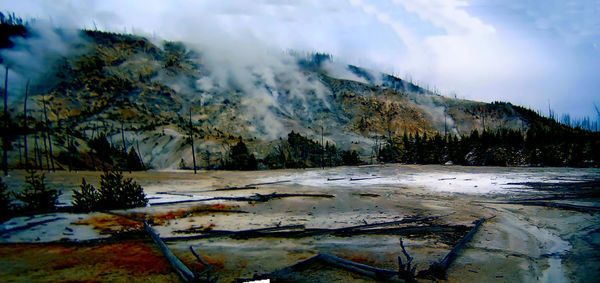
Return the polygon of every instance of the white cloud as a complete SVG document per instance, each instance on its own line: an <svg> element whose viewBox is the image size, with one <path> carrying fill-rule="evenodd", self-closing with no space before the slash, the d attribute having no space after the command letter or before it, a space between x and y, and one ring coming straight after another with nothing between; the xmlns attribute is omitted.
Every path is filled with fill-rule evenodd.
<svg viewBox="0 0 600 283"><path fill-rule="evenodd" d="M592 104L594 95L600 91L600 83L588 74L600 72L600 42L600 2L596 0L534 0L530 1L482 0L371 0L291 1L258 0L202 1L189 0L171 1L152 0L142 1L96 0L74 1L16 1L0 0L0 5L21 15L52 18L56 24L63 23L84 25L89 28L95 22L98 27L118 31L141 31L168 39L208 43L215 37L225 37L234 40L259 42L270 48L328 52L334 54L334 59L398 74L409 74L418 81L468 98L492 101L497 99L508 100L543 109L548 100L558 101L582 99L578 105L556 111L579 111ZM590 107L581 113L594 113ZM233 46L242 49L247 46Z"/></svg>

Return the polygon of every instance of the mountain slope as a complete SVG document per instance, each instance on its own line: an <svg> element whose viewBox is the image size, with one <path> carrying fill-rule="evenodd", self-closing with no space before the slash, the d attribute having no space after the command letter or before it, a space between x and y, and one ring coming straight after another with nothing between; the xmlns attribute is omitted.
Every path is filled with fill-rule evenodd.
<svg viewBox="0 0 600 283"><path fill-rule="evenodd" d="M316 140L323 140L342 149L358 151L364 160L369 160L377 143L407 134L441 134L465 135L476 129L510 128L525 131L533 125L548 125L552 122L507 103L485 103L445 97L396 77L355 66L339 64L328 55L319 53L306 55L260 52L249 55L243 52L223 54L202 46L189 46L175 42L163 42L158 45L140 36L86 30L80 32L78 40L70 43L70 52L53 60L43 73L44 83L32 82L36 91L31 97L29 117L33 117L41 128L50 128L56 152L86 153L90 150L88 141L104 132L111 145L124 151L134 148L144 163L154 168L176 168L191 165L190 126L194 133L195 149L201 167L211 167L225 157L228 149L242 138L258 158L264 158L290 130ZM30 125L26 129L40 139L37 146L29 139L29 148L41 147L41 139L52 138ZM19 117L22 98L13 100L12 116ZM94 157L83 155L84 164L93 167ZM20 48L18 44L0 55L10 61L11 50ZM20 156L15 149L12 153L12 163L16 164ZM19 60L12 60L13 65L19 65Z"/></svg>

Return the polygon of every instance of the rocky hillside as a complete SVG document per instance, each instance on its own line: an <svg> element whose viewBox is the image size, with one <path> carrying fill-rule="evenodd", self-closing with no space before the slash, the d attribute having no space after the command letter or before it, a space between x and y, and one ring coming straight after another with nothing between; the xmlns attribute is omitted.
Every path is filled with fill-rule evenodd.
<svg viewBox="0 0 600 283"><path fill-rule="evenodd" d="M26 150L29 154L29 163L41 164L54 161L62 168L72 167L96 168L101 157L93 154L99 146L123 155L122 159L137 155L142 163L156 169L173 169L190 167L192 163L190 132L193 132L195 155L199 167L213 167L226 158L228 150L242 139L257 159L263 159L292 131L319 142L327 143L343 150L356 150L363 161L370 161L381 143L406 134L433 135L437 133L459 136L468 134L475 130L507 128L525 132L533 125L543 126L552 123L530 111L507 103L485 103L445 97L394 76L334 61L329 55L274 52L257 52L218 50L176 42L155 42L140 36L85 30L63 41L65 51L44 61L44 68L37 77L29 77L17 54L30 52L35 60L33 40L44 38L45 34L28 31L12 34L0 53L9 71L9 115L22 132L11 135L10 166L24 166ZM24 86L28 80L27 117L23 116ZM48 151L52 160L45 160Z"/></svg>

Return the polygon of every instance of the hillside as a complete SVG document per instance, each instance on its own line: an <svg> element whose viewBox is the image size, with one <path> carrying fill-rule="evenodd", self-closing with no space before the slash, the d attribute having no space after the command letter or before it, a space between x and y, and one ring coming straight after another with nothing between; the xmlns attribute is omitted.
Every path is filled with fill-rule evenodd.
<svg viewBox="0 0 600 283"><path fill-rule="evenodd" d="M0 53L10 67L8 85L19 84L16 92L8 93L10 103L8 123L15 129L7 138L10 167L26 166L97 169L125 164L135 164L134 168L174 169L191 167L194 156L200 168L225 168L232 147L242 140L252 156L259 160L272 158L278 149L280 155L295 155L292 151L284 153L281 144L288 138L286 146L290 148L289 133L293 131L308 139L300 144L316 141L312 154L317 154L323 143L341 158L355 151L364 163L379 159L381 148L404 136L466 136L475 131L509 129L524 133L532 128L572 132L586 132L566 127L524 108L507 103L486 103L446 97L396 77L359 67L336 62L327 54L272 53L260 52L253 54L213 50L202 46L191 46L178 42L157 42L135 35L86 30L77 33L77 37L64 43L68 51L44 61L44 68L37 77L25 77L27 68L13 54L35 50L26 42L45 37L41 33L31 32L4 34L9 40ZM23 110L25 82L29 80L26 119ZM190 129L193 133L195 156L189 139ZM15 79L11 79L11 70L17 74ZM453 161L448 157L438 162ZM314 167L316 161L304 165ZM591 141L598 143L596 134Z"/></svg>

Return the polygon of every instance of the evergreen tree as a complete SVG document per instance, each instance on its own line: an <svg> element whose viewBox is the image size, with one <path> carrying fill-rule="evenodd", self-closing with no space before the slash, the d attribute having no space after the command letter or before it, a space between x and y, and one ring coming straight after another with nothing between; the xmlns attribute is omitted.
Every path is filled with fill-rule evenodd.
<svg viewBox="0 0 600 283"><path fill-rule="evenodd" d="M25 177L26 188L23 192L14 194L15 198L16 198L24 203L24 209L30 211L51 211L55 209L56 204L58 204L58 197L62 194L58 191L47 187L44 174L38 174L34 171L29 171L29 175Z"/></svg>
<svg viewBox="0 0 600 283"><path fill-rule="evenodd" d="M244 142L241 139L237 144L230 149L229 155L229 159L226 163L226 168L230 170L256 170L258 166L257 165L257 161L253 153L249 153L248 149Z"/></svg>

